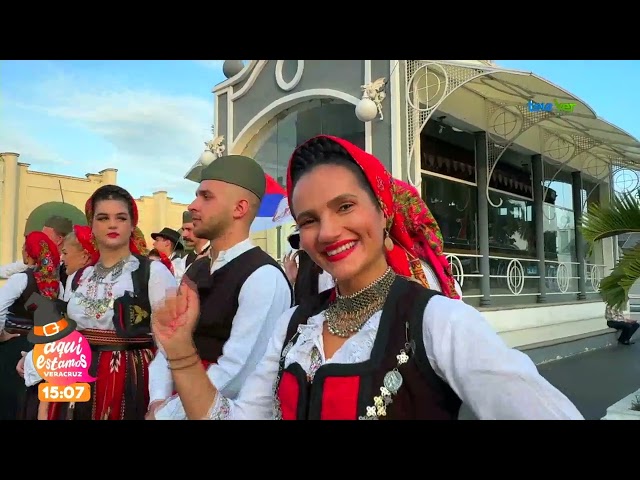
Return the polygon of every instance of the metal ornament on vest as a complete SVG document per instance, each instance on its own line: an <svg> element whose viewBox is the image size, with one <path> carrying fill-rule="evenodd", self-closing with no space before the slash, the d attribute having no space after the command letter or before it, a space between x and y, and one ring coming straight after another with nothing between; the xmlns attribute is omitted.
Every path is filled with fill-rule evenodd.
<svg viewBox="0 0 640 480"><path fill-rule="evenodd" d="M54 302L38 293L33 293L28 299L25 305L26 309L31 311L35 310L34 315L34 326L27 336L28 341L34 344L39 344L50 343L62 339L71 333L76 330L77 325L74 320L61 317L58 308Z"/></svg>

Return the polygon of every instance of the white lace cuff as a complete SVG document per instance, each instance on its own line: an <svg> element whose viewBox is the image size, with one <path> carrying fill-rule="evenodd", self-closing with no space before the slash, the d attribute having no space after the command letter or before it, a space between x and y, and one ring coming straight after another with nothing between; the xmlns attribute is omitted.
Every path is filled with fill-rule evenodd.
<svg viewBox="0 0 640 480"><path fill-rule="evenodd" d="M185 411L180 400L180 397L176 394L175 394L164 401L156 411L154 416L156 420L186 420L187 416Z"/></svg>
<svg viewBox="0 0 640 480"><path fill-rule="evenodd" d="M228 420L230 416L230 403L228 399L216 392L216 396L212 405L209 411L205 420Z"/></svg>
<svg viewBox="0 0 640 480"><path fill-rule="evenodd" d="M179 396L176 394L167 399L158 409L155 414L156 420L189 420ZM230 403L228 399L217 393L213 403L206 416L201 420L225 420L229 418L230 408Z"/></svg>

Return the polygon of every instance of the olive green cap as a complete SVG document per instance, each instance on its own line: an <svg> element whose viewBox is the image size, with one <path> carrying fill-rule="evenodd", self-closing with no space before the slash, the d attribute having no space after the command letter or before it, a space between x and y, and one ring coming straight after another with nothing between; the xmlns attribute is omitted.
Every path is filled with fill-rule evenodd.
<svg viewBox="0 0 640 480"><path fill-rule="evenodd" d="M192 214L188 211L184 211L182 217L182 223L192 223L193 219L192 218Z"/></svg>
<svg viewBox="0 0 640 480"><path fill-rule="evenodd" d="M72 205L60 202L48 202L37 207L32 211L26 221L24 233L26 235L33 231L41 231L43 227L48 226L54 229L62 235L71 231L72 225L87 225L87 221L84 212ZM51 219L56 216L63 219L63 221L57 221Z"/></svg>
<svg viewBox="0 0 640 480"><path fill-rule="evenodd" d="M201 181L208 180L216 180L242 187L252 192L261 200L265 194L266 186L266 180L265 173L261 166L254 160L248 157L239 155L230 155L217 158L209 165L202 170L201 177Z"/></svg>

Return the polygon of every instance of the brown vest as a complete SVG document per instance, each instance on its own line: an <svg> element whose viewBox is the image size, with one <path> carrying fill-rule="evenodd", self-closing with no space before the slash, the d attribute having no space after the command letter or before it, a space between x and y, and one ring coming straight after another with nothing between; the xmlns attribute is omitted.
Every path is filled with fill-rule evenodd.
<svg viewBox="0 0 640 480"><path fill-rule="evenodd" d="M276 261L258 247L254 247L235 258L221 268L210 274L210 259L206 257L200 258L194 262L185 275L197 285L200 301L200 317L194 333L194 343L199 352L202 359L208 362L215 362L222 353L223 346L229 338L234 318L238 308L238 298L242 287L250 275L263 265L272 265L278 269L286 279L285 273Z"/></svg>
<svg viewBox="0 0 640 480"><path fill-rule="evenodd" d="M304 419L351 420L371 418L371 409L375 407L377 419L423 420L456 420L462 402L452 389L433 370L428 360L424 346L422 331L424 309L431 298L440 292L428 290L415 282L399 277L395 280L384 306L378 330L369 360L355 364L325 364L316 371L313 381L309 383L306 373L299 364L294 363L284 368L284 355L281 356L279 381L277 393L283 419ZM290 322L283 349L287 349L289 342L295 343L297 326L306 323L310 317L324 310L328 305L331 291L325 291L313 300L298 307ZM379 414L374 397L381 397L381 389L385 384L385 375L397 368L402 378L402 384L396 394L389 396L393 402L386 405L384 414ZM409 357L407 362L398 367L398 357L404 349ZM412 346L408 351L406 344Z"/></svg>

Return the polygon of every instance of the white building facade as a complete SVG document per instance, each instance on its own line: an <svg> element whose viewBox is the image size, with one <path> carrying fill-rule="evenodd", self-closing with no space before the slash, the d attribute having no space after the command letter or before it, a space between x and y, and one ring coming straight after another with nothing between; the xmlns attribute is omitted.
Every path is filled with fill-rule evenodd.
<svg viewBox="0 0 640 480"><path fill-rule="evenodd" d="M613 268L618 249L614 240L606 240L589 253L577 227L581 213L591 204L608 202L618 178L634 176L616 190L637 188L637 177L631 169L640 159L640 143L628 134L598 117L591 107L567 91L534 74L502 68L487 60L255 60L246 62L227 61L224 72L229 78L215 87L214 136L224 136L226 153L252 156L283 186L288 160L295 147L316 134L331 134L350 140L383 161L393 175L416 186L441 227L451 265L461 285L465 301L483 311L491 323L509 345L524 349L610 334L604 319L604 306L598 293L599 280ZM279 245L273 256L281 256L288 230L269 233ZM198 171L197 161L187 178Z"/></svg>

